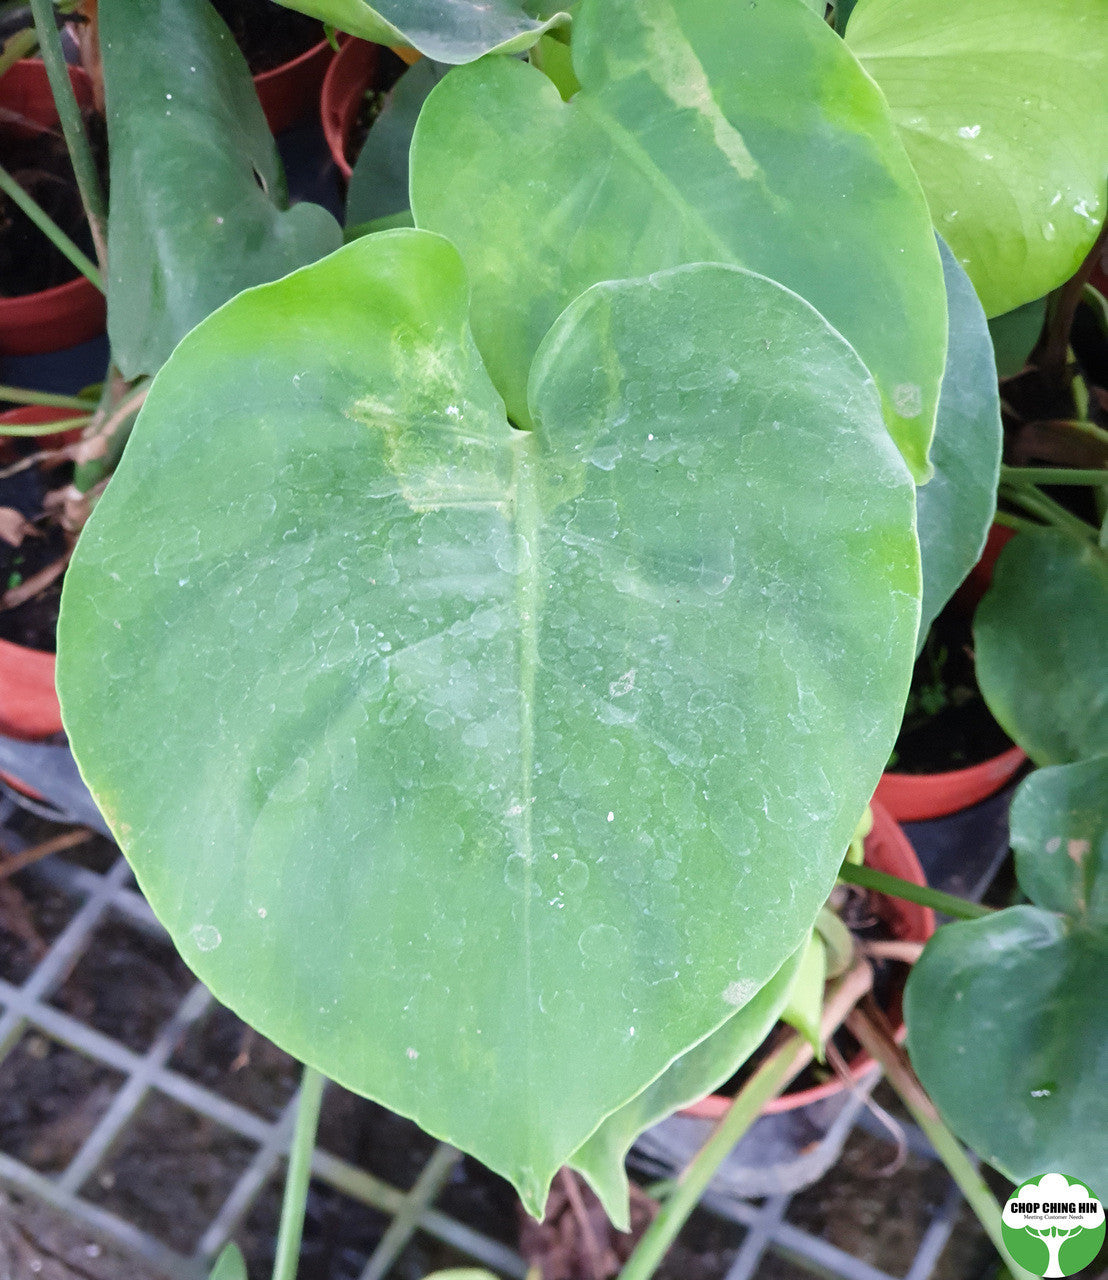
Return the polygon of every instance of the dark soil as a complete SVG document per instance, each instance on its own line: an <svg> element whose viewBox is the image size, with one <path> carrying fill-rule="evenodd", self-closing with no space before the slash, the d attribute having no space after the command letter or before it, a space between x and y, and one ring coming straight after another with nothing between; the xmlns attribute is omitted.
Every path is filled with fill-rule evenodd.
<svg viewBox="0 0 1108 1280"><path fill-rule="evenodd" d="M196 980L167 940L154 938L123 920L109 920L96 931L87 950L51 998L51 1003L138 1053L146 1052Z"/></svg>
<svg viewBox="0 0 1108 1280"><path fill-rule="evenodd" d="M76 911L78 903L33 874L24 872L8 879L0 879L0 978L14 985L23 985L45 955L49 946L60 934Z"/></svg>
<svg viewBox="0 0 1108 1280"><path fill-rule="evenodd" d="M351 165L355 163L371 127L383 109L394 86L406 69L405 62L390 50L383 47L379 51L373 82L366 90L355 117L350 135L346 142L346 158Z"/></svg>
<svg viewBox="0 0 1108 1280"><path fill-rule="evenodd" d="M13 607L4 602L4 594L66 557L71 541L56 521L45 513L47 491L64 484L71 474L70 465L46 471L35 465L5 475L20 459L36 452L40 447L35 438L11 438L4 451L4 460L0 464L0 509L19 513L30 525L17 546L0 536L0 639L41 651L54 652L56 647L56 628L63 575L59 574L31 598Z"/></svg>
<svg viewBox="0 0 1108 1280"><path fill-rule="evenodd" d="M273 69L296 58L324 39L324 28L318 20L285 8L269 0L213 0L214 6L226 24L245 58L252 74L256 75Z"/></svg>
<svg viewBox="0 0 1108 1280"><path fill-rule="evenodd" d="M256 1150L250 1142L158 1093L152 1091L108 1159L83 1189L83 1195L153 1234L171 1246L185 1253L192 1252Z"/></svg>
<svg viewBox="0 0 1108 1280"><path fill-rule="evenodd" d="M300 1082L301 1064L250 1028L225 1007L217 1006L191 1030L169 1062L170 1068L185 1075L232 1102L271 1120L276 1119L295 1093Z"/></svg>
<svg viewBox="0 0 1108 1280"><path fill-rule="evenodd" d="M40 131L30 137L20 136L10 128L0 129L0 162L19 184L90 258L94 258L94 248L61 129ZM23 296L65 283L80 275L74 266L10 199L0 193L0 296L10 297ZM102 171L102 182L106 179L106 133L101 116L86 115L86 126Z"/></svg>
<svg viewBox="0 0 1108 1280"><path fill-rule="evenodd" d="M59 1173L69 1164L101 1118L124 1079L119 1074L36 1032L27 1035L0 1066L0 1149L43 1173Z"/></svg>
<svg viewBox="0 0 1108 1280"><path fill-rule="evenodd" d="M888 768L908 774L932 774L969 767L995 757L1013 745L987 707L976 681L970 617L956 608L948 607L935 620L916 665L900 733Z"/></svg>

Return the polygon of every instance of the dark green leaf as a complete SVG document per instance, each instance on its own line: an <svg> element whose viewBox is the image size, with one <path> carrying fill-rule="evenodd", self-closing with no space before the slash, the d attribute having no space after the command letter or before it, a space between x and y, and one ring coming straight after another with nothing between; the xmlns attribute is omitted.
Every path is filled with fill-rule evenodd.
<svg viewBox="0 0 1108 1280"><path fill-rule="evenodd" d="M1023 369L1041 334L1046 312L1047 299L1043 297L1027 303L1011 311L997 316L989 321L989 329L993 342L998 374L1001 379L1013 377Z"/></svg>
<svg viewBox="0 0 1108 1280"><path fill-rule="evenodd" d="M964 271L959 267L948 247L940 241L947 295L949 342L931 455L936 474L917 491L918 524L923 572L923 602L918 646L921 650L931 623L980 556L995 512L1002 439L999 395L991 342L982 308Z"/></svg>
<svg viewBox="0 0 1108 1280"><path fill-rule="evenodd" d="M392 90L384 107L367 135L352 172L347 195L346 222L348 226L394 216L409 211L409 152L415 124L426 97L445 73L445 66L424 57L405 71Z"/></svg>
<svg viewBox="0 0 1108 1280"><path fill-rule="evenodd" d="M429 57L450 64L470 62L489 52L516 53L529 49L545 31L568 23L568 14L551 5L530 0L378 0L374 7L362 0L278 0L287 7L315 16L341 30L379 44L412 46Z"/></svg>
<svg viewBox="0 0 1108 1280"><path fill-rule="evenodd" d="M1108 1194L1104 1136L1108 1129L1108 1004L1103 995L1108 963L1108 756L1094 760L1041 770L1023 783L1012 808L1012 836L1020 885L1036 905L1012 907L985 919L943 926L928 944L907 985L905 1005L911 1057L923 1083L955 1132L1017 1184L1048 1169L1061 1169L1087 1183L1100 1198Z"/></svg>
<svg viewBox="0 0 1108 1280"><path fill-rule="evenodd" d="M287 208L283 173L245 62L226 27L207 0L175 0L174 4L152 5L144 0L112 0L99 14L111 162L109 227L108 326L114 360L127 378L155 372L187 331L240 290L278 277L335 249L342 235L332 216L313 204Z"/></svg>
<svg viewBox="0 0 1108 1280"><path fill-rule="evenodd" d="M979 606L974 623L976 667L979 684L992 712L1007 733L1040 765L1061 763L1108 753L1108 552L1051 530L1018 533L1001 552L991 586Z"/></svg>

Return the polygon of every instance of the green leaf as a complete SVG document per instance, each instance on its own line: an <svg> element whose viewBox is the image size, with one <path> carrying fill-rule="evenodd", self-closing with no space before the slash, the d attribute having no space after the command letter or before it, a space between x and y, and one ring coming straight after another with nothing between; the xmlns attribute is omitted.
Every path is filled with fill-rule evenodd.
<svg viewBox="0 0 1108 1280"><path fill-rule="evenodd" d="M228 30L207 0L181 0L171 5L152 5L143 0L114 0L99 14L111 163L108 250L108 326L114 360L128 379L157 370L187 331L240 290L280 276L335 249L341 242L341 231L326 210L308 203L288 209L283 172L244 60Z"/></svg>
<svg viewBox="0 0 1108 1280"><path fill-rule="evenodd" d="M790 989L785 1007L780 1017L808 1040L817 1056L822 1059L823 1051L820 1030L825 985L827 978L828 956L826 944L818 932L813 931L803 951L800 968Z"/></svg>
<svg viewBox="0 0 1108 1280"><path fill-rule="evenodd" d="M1020 885L1036 905L1013 907L981 920L943 926L927 945L908 982L905 1003L911 1057L922 1082L955 1132L1017 1184L1047 1169L1063 1169L1090 1185L1100 1198L1108 1194L1103 1135L1108 1131L1108 1006L1103 991L1108 964L1108 756L1094 760L1044 769L1024 781L1012 806L1012 836Z"/></svg>
<svg viewBox="0 0 1108 1280"><path fill-rule="evenodd" d="M1020 884L1034 903L1048 910L1068 915L1101 930L1108 930L1108 758L1104 757L1039 770L1026 779L1015 796L1011 813L1011 836Z"/></svg>
<svg viewBox="0 0 1108 1280"><path fill-rule="evenodd" d="M416 224L447 235L461 252L473 283L473 333L514 423L527 426L526 377L532 354L561 309L591 284L697 261L737 263L779 281L809 300L851 343L876 378L894 436L917 476L924 476L945 352L945 309L939 260L923 197L880 95L832 30L798 2L720 4L715 0L584 0L574 26L573 62L583 90L566 104L547 78L530 66L496 58L450 73L429 97L413 139L411 195Z"/></svg>
<svg viewBox="0 0 1108 1280"><path fill-rule="evenodd" d="M210 1274L209 1280L248 1280L246 1265L242 1253L236 1244L232 1242L227 1244L221 1252Z"/></svg>
<svg viewBox="0 0 1108 1280"><path fill-rule="evenodd" d="M532 432L513 432L469 334L463 264L445 239L414 229L364 238L286 279L239 296L189 335L156 379L115 477L93 513L65 579L58 672L66 725L83 774L183 957L221 1000L295 1056L481 1158L516 1184L532 1212L541 1212L550 1178L598 1124L755 994L799 945L831 887L846 844L892 746L910 676L920 594L911 478L885 430L871 379L851 348L806 304L774 283L736 268L703 266L596 287L568 308L540 348L531 377Z"/></svg>
<svg viewBox="0 0 1108 1280"><path fill-rule="evenodd" d="M846 41L886 96L927 196L935 224L967 271L988 315L996 316L1042 296L1071 276L1093 243L1105 214L1108 164L1108 5L1098 0L974 0L859 0L847 29Z"/></svg>
<svg viewBox="0 0 1108 1280"><path fill-rule="evenodd" d="M611 1221L622 1232L630 1229L628 1186L625 1164L627 1153L641 1133L675 1111L710 1094L732 1076L756 1050L780 1018L807 948L798 949L772 978L717 1030L672 1062L660 1076L606 1119L569 1161L571 1167L582 1173L600 1198Z"/></svg>
<svg viewBox="0 0 1108 1280"><path fill-rule="evenodd" d="M424 57L403 72L390 93L384 107L366 136L365 142L353 167L348 189L345 223L350 226L400 214L409 211L409 152L415 124L426 97L443 76L446 67Z"/></svg>
<svg viewBox="0 0 1108 1280"><path fill-rule="evenodd" d="M1001 315L996 316L988 322L993 343L998 375L1002 379L1013 377L1023 369L1041 334L1046 313L1047 297L1042 297Z"/></svg>
<svg viewBox="0 0 1108 1280"><path fill-rule="evenodd" d="M991 340L982 308L965 272L959 267L948 247L940 241L947 295L949 342L931 455L936 474L917 491L917 515L923 573L923 603L917 648L921 650L932 622L981 555L995 513L1002 441L999 395Z"/></svg>
<svg viewBox="0 0 1108 1280"><path fill-rule="evenodd" d="M1019 532L1001 552L991 585L975 614L974 629L977 678L992 714L1015 742L1039 765L1063 763L1108 752L1108 645L1108 555L1105 550L1054 531Z"/></svg>
<svg viewBox="0 0 1108 1280"><path fill-rule="evenodd" d="M489 53L520 53L532 47L544 32L569 23L569 14L544 3L524 0L379 0L375 7L359 0L278 0L282 5L316 17L354 36L381 44L411 46L434 60L450 64L467 63Z"/></svg>

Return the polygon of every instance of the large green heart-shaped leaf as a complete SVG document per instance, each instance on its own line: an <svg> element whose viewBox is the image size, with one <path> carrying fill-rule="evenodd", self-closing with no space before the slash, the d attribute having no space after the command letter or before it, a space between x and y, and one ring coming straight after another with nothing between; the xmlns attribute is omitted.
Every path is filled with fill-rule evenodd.
<svg viewBox="0 0 1108 1280"><path fill-rule="evenodd" d="M1108 1002L1103 998L1108 969L1108 756L1038 771L1023 783L1012 806L1012 837L1020 885L1036 905L1012 907L986 919L943 926L928 944L907 985L905 1005L911 1057L921 1079L954 1131L1017 1184L1047 1169L1064 1169L1090 1185L1101 1199L1108 1194L1104 1136L1108 1131Z"/></svg>
<svg viewBox="0 0 1108 1280"><path fill-rule="evenodd" d="M677 1059L645 1089L609 1116L569 1160L569 1164L585 1176L600 1198L611 1221L620 1230L630 1230L629 1191L624 1159L636 1139L651 1125L708 1094L729 1079L761 1044L783 1012L807 948L807 943L785 962L780 971L720 1028Z"/></svg>
<svg viewBox="0 0 1108 1280"><path fill-rule="evenodd" d="M928 198L935 224L968 272L989 316L1007 312L1049 292L1075 271L1095 239L1105 214L1108 174L1108 5L1098 0L982 0L859 0L847 27L846 41L885 94Z"/></svg>
<svg viewBox="0 0 1108 1280"><path fill-rule="evenodd" d="M767 983L810 928L893 742L910 675L920 593L911 479L883 424L875 387L853 351L809 306L776 284L737 268L707 265L596 287L570 306L540 348L531 377L532 432L513 432L469 334L462 261L445 239L412 229L362 238L316 265L238 297L187 337L156 380L115 477L91 518L65 581L58 671L65 722L84 775L180 952L220 999L300 1059L419 1122L509 1176L538 1214L551 1176L600 1122Z"/></svg>
<svg viewBox="0 0 1108 1280"><path fill-rule="evenodd" d="M567 104L539 70L510 60L492 59L453 72L430 94L416 129L411 156L412 208L416 224L445 234L459 247L473 283L475 338L514 423L527 425L527 372L532 354L560 310L591 284L695 261L738 263L782 282L810 301L852 343L877 380L893 434L917 477L923 478L943 367L946 323L941 271L926 205L881 96L832 30L797 0L752 5L700 0L583 0L574 28L573 63L583 89Z"/></svg>
<svg viewBox="0 0 1108 1280"><path fill-rule="evenodd" d="M363 0L277 0L285 6L316 17L344 31L376 43L411 46L435 60L452 64L471 62L487 53L517 53L531 48L546 30L569 23L569 14L542 0L378 0L373 7Z"/></svg>
<svg viewBox="0 0 1108 1280"><path fill-rule="evenodd" d="M245 62L226 27L207 0L179 0L155 5L148 0L111 0L99 12L110 151L111 200L109 222L108 326L114 360L127 378L155 372L187 331L240 290L278 277L337 248L342 231L324 209L309 203L287 208L283 172Z"/></svg>
<svg viewBox="0 0 1108 1280"><path fill-rule="evenodd" d="M991 584L976 613L974 623L976 670L980 687L996 720L1033 760L1040 765L1063 763L1108 752L1108 551L1052 530L1019 532L1001 552Z"/></svg>
<svg viewBox="0 0 1108 1280"><path fill-rule="evenodd" d="M1002 442L999 394L991 339L985 317L970 281L945 243L940 242L947 296L949 341L931 456L936 474L917 490L917 518L923 570L923 597L918 648L922 648L929 626L981 555L995 511Z"/></svg>

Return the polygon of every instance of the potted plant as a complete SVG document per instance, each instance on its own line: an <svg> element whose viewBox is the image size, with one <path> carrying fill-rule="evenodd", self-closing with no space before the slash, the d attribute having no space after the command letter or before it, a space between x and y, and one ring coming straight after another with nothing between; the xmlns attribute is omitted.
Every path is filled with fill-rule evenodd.
<svg viewBox="0 0 1108 1280"><path fill-rule="evenodd" d="M68 223L68 234L61 228L61 247L55 247L28 213L22 186L5 172L1 230L5 245L4 296L0 298L0 353L11 355L37 354L72 346L103 333L105 318L104 296L95 281L95 269L89 261L90 241L76 259L84 268L71 264L72 237L87 229L81 207L58 128L58 117L42 63L36 59L17 60L0 78L0 139L8 138L12 155L0 157L5 165L19 164L26 170L25 181L54 207L54 213ZM85 110L92 106L91 82L80 68L68 69L78 104ZM47 158L46 138L56 140L59 148Z"/></svg>
<svg viewBox="0 0 1108 1280"><path fill-rule="evenodd" d="M943 67L979 65L981 30L954 7L861 0L842 39L803 4L732 8L686 0L680 15L604 0L584 0L574 17L571 54L580 89L568 102L538 66L482 53L517 51L553 26L507 4L485 25L404 32L404 11L343 5L356 35L410 41L455 68L428 96L412 138L410 227L362 237L334 252L313 212L213 201L169 253L144 238L126 202L146 143L131 122L158 124L156 149L179 163L201 118L244 168L225 120L245 103L231 75L203 114L156 32L141 77L123 56L133 12L120 0L101 14L112 141L109 327L124 376L158 371L123 458L86 528L64 588L59 675L65 721L86 777L183 955L221 999L308 1062L282 1251L288 1276L323 1070L455 1141L510 1177L537 1214L553 1173L642 1092L734 1056L763 1018L837 876L970 915L983 910L840 860L895 739L924 609L938 608L980 551L996 496L930 444L959 435L940 423L973 341L945 344L954 312L1007 311L1065 279L1093 237L1103 198L1103 144L1071 147L1066 189L1083 209L1027 244L1021 228L1046 217L1034 138L1001 175L1016 212L984 246L974 231L1000 215L980 199L981 148L1029 89L1009 76L976 103L974 120L946 120L950 94L924 56L910 78L926 85L928 128L896 126L911 106L890 51L910 36L945 41ZM179 285L198 267L202 231L222 250L256 216L270 233L265 270L284 277L237 294L205 319L214 290L150 291L146 272ZM1058 52L1033 92L1046 102L1101 72L1100 11L1020 25L1024 0L1006 0L1004 26ZM731 1108L710 1156L734 1138L814 1050L789 1043L769 1057ZM624 1273L644 1277L711 1170L705 1156ZM848 1015L837 986L828 1006L883 1063L896 1046L870 1011ZM915 525L933 468L946 496L928 516L922 573ZM943 1151L991 1227L996 1224L962 1153ZM960 163L928 166L927 131L947 139ZM191 2L173 16L198 43L210 23ZM619 1164L598 1176L618 1218ZM993 458L996 440L985 431L971 451Z"/></svg>

